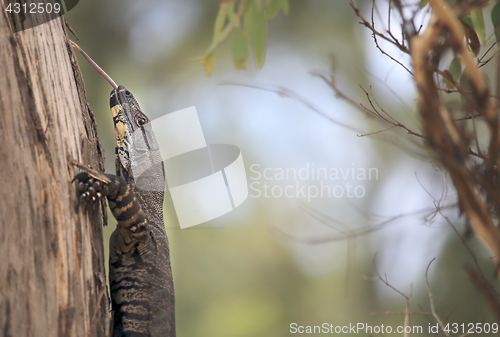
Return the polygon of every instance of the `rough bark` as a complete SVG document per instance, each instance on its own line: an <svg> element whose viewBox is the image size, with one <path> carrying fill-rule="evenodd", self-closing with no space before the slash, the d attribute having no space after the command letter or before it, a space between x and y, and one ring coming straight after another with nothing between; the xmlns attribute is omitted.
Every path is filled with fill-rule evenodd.
<svg viewBox="0 0 500 337"><path fill-rule="evenodd" d="M97 136L94 116L87 103L82 78L66 33L64 17L17 33L11 32L12 19L3 10L0 14L0 273L0 336L103 336L107 334L108 310L108 298L105 279L101 213L97 211L75 210L76 194L71 181L74 171L70 163L71 158L103 171L103 152Z"/></svg>

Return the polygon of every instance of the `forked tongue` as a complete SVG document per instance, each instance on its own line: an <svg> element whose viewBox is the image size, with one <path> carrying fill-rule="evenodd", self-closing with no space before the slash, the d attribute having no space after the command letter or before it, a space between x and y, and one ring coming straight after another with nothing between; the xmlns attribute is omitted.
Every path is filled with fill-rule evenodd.
<svg viewBox="0 0 500 337"><path fill-rule="evenodd" d="M77 44L72 41L70 41L71 44L73 48L79 51L82 55L98 72L109 82L112 87L116 90L118 87L114 81L94 62Z"/></svg>

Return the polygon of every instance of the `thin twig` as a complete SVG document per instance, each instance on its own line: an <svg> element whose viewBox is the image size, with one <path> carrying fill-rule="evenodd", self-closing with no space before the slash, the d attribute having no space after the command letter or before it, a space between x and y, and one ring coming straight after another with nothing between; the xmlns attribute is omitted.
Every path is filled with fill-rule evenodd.
<svg viewBox="0 0 500 337"><path fill-rule="evenodd" d="M430 266L435 260L435 258L433 258L428 265L426 271L425 277L428 291L428 295L430 304L431 310L432 315L438 323L442 330L444 335L449 337L449 334L446 332L445 327L439 316L436 312L434 304L434 296L429 284L428 277L428 273Z"/></svg>
<svg viewBox="0 0 500 337"><path fill-rule="evenodd" d="M405 53L410 55L410 52L408 48L396 40L394 40L379 32L373 27L373 25L364 18L359 9L355 3L354 0L350 0L350 4L354 11L357 16L362 20L360 23L367 27L367 28L371 30L374 35L378 36L383 39L394 45L399 49Z"/></svg>
<svg viewBox="0 0 500 337"><path fill-rule="evenodd" d="M386 112L382 108L382 113L383 111L385 115L389 116L388 118L384 117L377 109L374 105L371 98L370 94L362 87L361 88L365 94L373 110L371 110L367 108L361 104L361 106L369 112L380 118L391 125L401 128L405 130L410 134L418 137L423 139L427 139L423 135L410 129L396 120Z"/></svg>
<svg viewBox="0 0 500 337"><path fill-rule="evenodd" d="M310 109L328 120L334 124L338 125L354 132L360 133L362 132L358 129L342 122L336 120L331 117L324 111L302 96L295 92L287 88L280 86L270 86L260 85L248 83L228 81L224 81L219 84L224 85L234 85L262 90L275 93L283 97L287 97L303 104Z"/></svg>

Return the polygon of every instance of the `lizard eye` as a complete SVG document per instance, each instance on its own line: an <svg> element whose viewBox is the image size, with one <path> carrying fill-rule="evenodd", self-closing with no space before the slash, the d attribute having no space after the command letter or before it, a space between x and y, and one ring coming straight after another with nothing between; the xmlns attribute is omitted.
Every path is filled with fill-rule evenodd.
<svg viewBox="0 0 500 337"><path fill-rule="evenodd" d="M142 125L146 124L146 120L143 118L141 117L137 119L137 122L138 126L142 126Z"/></svg>
<svg viewBox="0 0 500 337"><path fill-rule="evenodd" d="M127 90L126 89L125 94L128 98L129 97L131 96L131 92Z"/></svg>

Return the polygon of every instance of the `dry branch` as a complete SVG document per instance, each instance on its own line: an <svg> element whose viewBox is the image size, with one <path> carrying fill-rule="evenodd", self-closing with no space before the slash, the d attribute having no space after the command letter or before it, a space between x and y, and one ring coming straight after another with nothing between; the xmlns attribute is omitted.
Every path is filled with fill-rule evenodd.
<svg viewBox="0 0 500 337"><path fill-rule="evenodd" d="M436 158L450 174L453 183L457 191L460 205L476 234L485 244L497 260L497 272L500 253L500 233L495 225L490 207L481 192L486 195L489 200L499 205L500 195L495 184L495 174L497 166L499 142L498 121L498 115L489 96L489 92L483 77L466 45L455 13L441 0L431 0L430 4L434 11L428 26L422 34L413 36L410 41L410 51L413 63L414 75L418 90L418 108L421 116L426 137ZM452 49L456 56L460 58L470 79L473 91L472 98L475 110L485 118L490 130L490 141L488 151L488 155L485 160L484 183L478 185L477 173L468 167L469 151L469 137L457 127L453 117L441 101L435 79L435 70L441 56L446 49Z"/></svg>
<svg viewBox="0 0 500 337"><path fill-rule="evenodd" d="M500 303L498 295L495 290L491 285L477 269L468 264L463 267L469 275L470 279L483 296L490 308L494 316L496 322L500 325Z"/></svg>
<svg viewBox="0 0 500 337"><path fill-rule="evenodd" d="M434 302L434 296L429 283L428 278L428 273L430 265L432 264L435 259L434 259L428 264L425 275L427 287L430 306L432 315L438 323L440 328L445 336L449 336L448 332L446 330L443 322L440 318L435 309Z"/></svg>

